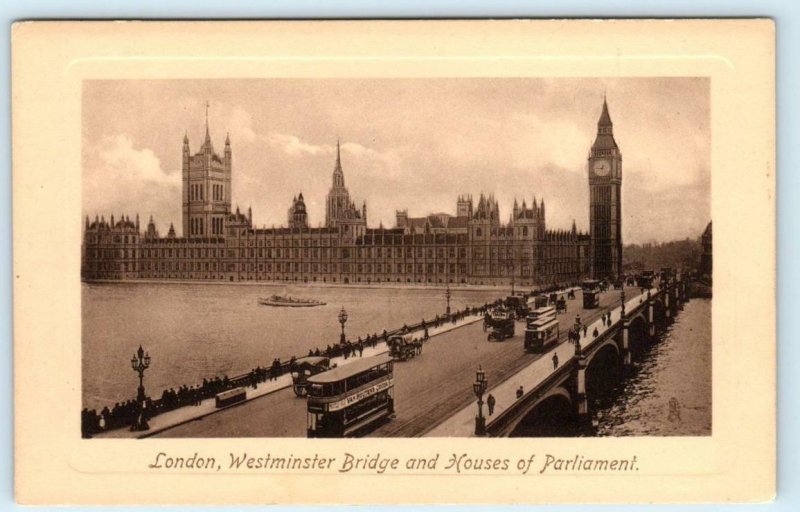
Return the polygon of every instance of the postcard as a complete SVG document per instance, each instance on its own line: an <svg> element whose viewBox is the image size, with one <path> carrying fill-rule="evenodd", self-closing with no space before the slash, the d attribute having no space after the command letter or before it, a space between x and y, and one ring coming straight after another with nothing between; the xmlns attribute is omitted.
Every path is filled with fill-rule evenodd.
<svg viewBox="0 0 800 512"><path fill-rule="evenodd" d="M771 20L744 20L602 20L205 22L19 22L13 28L13 115L16 497L25 504L557 503L731 502L771 500L775 492L775 29Z"/></svg>

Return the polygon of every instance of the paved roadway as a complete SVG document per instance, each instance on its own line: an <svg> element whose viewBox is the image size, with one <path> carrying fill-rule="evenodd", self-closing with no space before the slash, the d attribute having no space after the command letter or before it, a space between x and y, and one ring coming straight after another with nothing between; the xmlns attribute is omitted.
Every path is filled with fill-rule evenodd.
<svg viewBox="0 0 800 512"><path fill-rule="evenodd" d="M491 384L503 381L542 355L526 353L523 348L524 322L520 321L516 323L515 336L502 342L489 342L480 322L435 336L424 346L422 355L407 362L395 362L395 418L372 432L369 436L390 437L413 437L422 435L475 400L472 389L476 371L481 364ZM158 437L306 437L306 400L295 397L291 389L285 389L162 432ZM583 310L580 291L575 300L568 301L568 313L559 315L562 337L574 322L575 314L579 313L584 321L596 320L608 307L619 305L619 290L601 294L600 309ZM630 289L629 297L638 289Z"/></svg>

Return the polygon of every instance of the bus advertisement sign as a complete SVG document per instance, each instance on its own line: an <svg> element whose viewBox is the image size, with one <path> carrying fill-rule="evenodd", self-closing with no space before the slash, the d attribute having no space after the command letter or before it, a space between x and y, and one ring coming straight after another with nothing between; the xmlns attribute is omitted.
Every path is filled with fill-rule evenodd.
<svg viewBox="0 0 800 512"><path fill-rule="evenodd" d="M368 397L392 387L393 384L391 380L385 380L355 394L348 396L344 399L339 401L330 403L328 406L328 411L335 411L343 409L364 399L368 398Z"/></svg>

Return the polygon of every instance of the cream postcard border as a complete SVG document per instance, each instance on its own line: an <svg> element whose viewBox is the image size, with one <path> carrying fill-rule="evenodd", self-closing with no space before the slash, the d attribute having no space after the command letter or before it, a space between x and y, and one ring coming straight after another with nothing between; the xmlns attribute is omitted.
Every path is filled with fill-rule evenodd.
<svg viewBox="0 0 800 512"><path fill-rule="evenodd" d="M15 483L19 503L507 503L764 501L775 493L775 76L774 25L770 20L483 21L200 22L34 22L14 24L12 36L15 434ZM331 77L581 76L707 76L711 78L712 152L712 217L714 224L713 373L713 434L709 437L536 439L362 439L358 440L214 439L82 440L79 429L81 370L80 286L81 188L81 82L85 79ZM529 454L618 458L637 456L639 470L633 473L501 474L302 472L165 472L146 468L160 450L188 456L195 452L225 460L229 453L342 456L345 452L400 457L458 454L516 460Z"/></svg>

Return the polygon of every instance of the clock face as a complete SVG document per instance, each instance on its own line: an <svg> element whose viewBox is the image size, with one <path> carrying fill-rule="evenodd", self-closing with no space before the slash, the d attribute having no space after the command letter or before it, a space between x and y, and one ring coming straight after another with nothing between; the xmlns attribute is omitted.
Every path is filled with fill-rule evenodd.
<svg viewBox="0 0 800 512"><path fill-rule="evenodd" d="M593 167L594 173L598 176L607 176L610 172L610 165L606 160L601 160L594 163Z"/></svg>

